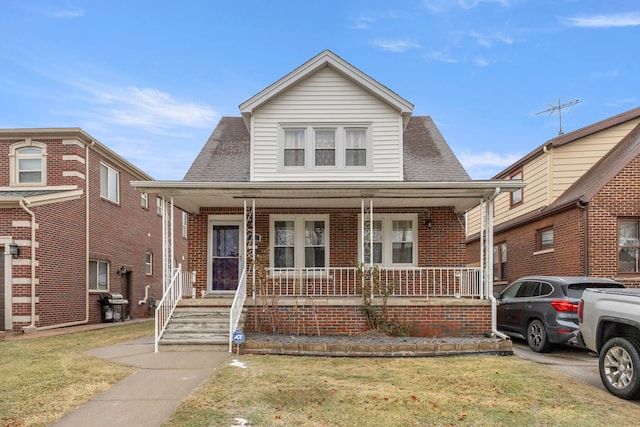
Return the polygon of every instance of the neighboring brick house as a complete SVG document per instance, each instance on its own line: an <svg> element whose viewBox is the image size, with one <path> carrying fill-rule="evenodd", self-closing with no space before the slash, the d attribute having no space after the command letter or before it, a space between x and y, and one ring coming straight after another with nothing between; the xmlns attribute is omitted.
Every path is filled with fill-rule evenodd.
<svg viewBox="0 0 640 427"><path fill-rule="evenodd" d="M124 318L140 318L150 316L149 296L163 293L163 224L156 198L141 194L130 185L131 180L150 179L148 175L77 127L49 129L0 129L0 280L0 331L25 331L99 322L107 318L117 319L121 310ZM107 293L121 293L131 304L112 307L117 314L105 315L98 300ZM187 267L187 240L181 236L187 230L177 229L174 241L174 260ZM175 210L176 215L182 219L181 211Z"/></svg>
<svg viewBox="0 0 640 427"><path fill-rule="evenodd" d="M521 188L522 184L511 181L471 181L429 116L412 117L413 105L332 53L324 51L240 105L241 117L223 117L182 181L133 182L134 186L150 194L160 194L190 211L189 238L190 267L196 271L198 294L236 294L236 300L246 300L247 330L272 328L270 315L280 319L279 330L303 333L354 334L366 329L361 307L357 263L367 271L376 265L381 284L395 284L387 305L392 318L410 324L413 334L427 336L462 336L489 332L492 328L490 286L480 268L467 268L464 249L465 227L463 212L501 192ZM271 297L275 314L262 304ZM258 255L256 274L252 271L254 253ZM382 297L376 296L373 304L380 304Z"/></svg>
<svg viewBox="0 0 640 427"><path fill-rule="evenodd" d="M523 179L527 185L522 191L497 197L494 202L494 279L496 286L509 283L524 275L582 275L612 278L632 287L640 286L640 158L640 107L547 141L497 175L496 179ZM469 263L480 260L478 228L470 227L467 247ZM481 214L477 209L469 212L470 223Z"/></svg>

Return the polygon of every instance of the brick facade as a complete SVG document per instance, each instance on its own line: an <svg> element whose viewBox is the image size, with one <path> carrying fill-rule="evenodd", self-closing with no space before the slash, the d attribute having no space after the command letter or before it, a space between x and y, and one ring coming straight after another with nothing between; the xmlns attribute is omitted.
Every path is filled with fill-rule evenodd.
<svg viewBox="0 0 640 427"><path fill-rule="evenodd" d="M5 329L18 331L31 324L31 251L35 249L36 307L35 327L54 327L73 323L98 322L102 320L99 291L87 291L87 252L89 260L109 262L108 292L123 293L131 302L125 309L133 319L151 315L148 303L138 304L145 296L145 287L149 285L149 295L157 295L160 299L162 292L162 218L156 214L155 196L149 196L149 210L141 207L141 194L130 185L131 180L148 179L125 161L109 152L94 148L87 150L81 136L76 139L63 138L31 138L46 145L46 165L47 189L57 191L54 187L76 188L83 191L76 199L27 206L35 218L35 242L31 236L31 216L25 209L14 207L0 209L0 236L6 236L18 244L21 253L15 258L6 254L10 283L4 283L5 293L10 295L4 307L10 310L11 324L2 325ZM101 161L119 172L119 204L100 197L100 167ZM9 178L9 149L12 144L24 141L24 138L0 139L0 187L11 190ZM180 226L176 226L175 251L184 267L188 268L186 239L182 239ZM153 275L146 275L146 252L153 253ZM176 224L181 222L180 211L176 209ZM122 276L117 273L122 266L127 272Z"/></svg>

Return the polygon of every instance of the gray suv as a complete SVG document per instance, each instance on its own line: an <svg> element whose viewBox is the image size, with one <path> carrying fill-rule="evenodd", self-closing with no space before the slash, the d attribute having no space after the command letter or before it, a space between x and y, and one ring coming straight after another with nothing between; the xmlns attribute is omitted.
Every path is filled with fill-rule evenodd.
<svg viewBox="0 0 640 427"><path fill-rule="evenodd" d="M505 288L503 292L495 295L498 301L497 314L497 329L510 336L525 339L532 350L536 352L549 352L553 344L569 344L574 343L575 337L579 329L577 312L578 304L585 288L624 288L622 284L610 279L591 277L545 276L527 276L519 279Z"/></svg>

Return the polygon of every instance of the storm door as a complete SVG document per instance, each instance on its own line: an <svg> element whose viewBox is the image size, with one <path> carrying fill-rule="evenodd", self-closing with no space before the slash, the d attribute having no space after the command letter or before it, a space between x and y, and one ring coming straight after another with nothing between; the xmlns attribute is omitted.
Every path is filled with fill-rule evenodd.
<svg viewBox="0 0 640 427"><path fill-rule="evenodd" d="M212 291L234 291L237 289L241 266L241 242L242 242L240 225L219 224L212 226L212 276Z"/></svg>

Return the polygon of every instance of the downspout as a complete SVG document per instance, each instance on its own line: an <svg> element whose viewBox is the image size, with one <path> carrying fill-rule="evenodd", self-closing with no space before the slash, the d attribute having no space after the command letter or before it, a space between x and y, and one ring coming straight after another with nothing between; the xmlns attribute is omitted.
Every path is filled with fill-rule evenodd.
<svg viewBox="0 0 640 427"><path fill-rule="evenodd" d="M490 271L493 267L493 202L500 192L500 188L498 187L487 201L487 228L486 259L487 257L486 266L487 278L488 284L487 288L488 292L488 296L491 302L491 328L492 334L506 340L511 339L506 335L497 330L497 301L493 294L493 275Z"/></svg>
<svg viewBox="0 0 640 427"><path fill-rule="evenodd" d="M89 234L90 230L89 221L90 213L89 215L90 204L89 181L90 177L89 170L89 147L94 145L95 141L92 140L89 144L85 145L85 226L85 319L83 320L45 326L37 328L39 330L45 330L85 324L89 323L89 259L90 239ZM32 255L35 253L32 249ZM34 265L33 260L31 265Z"/></svg>
<svg viewBox="0 0 640 427"><path fill-rule="evenodd" d="M583 210L583 258L584 262L583 275L588 276L590 275L589 266L589 248L588 217L588 211L586 206L579 200L575 203L578 208Z"/></svg>
<svg viewBox="0 0 640 427"><path fill-rule="evenodd" d="M23 198L19 202L20 207L31 217L31 248L30 252L31 262L31 275L30 279L31 285L31 315L30 313L31 321L29 326L23 328L23 332L32 331L36 329L35 323L36 315L35 300L36 302L36 280L35 276L36 272L36 259L35 255L36 241L36 221L34 212L27 208L27 207Z"/></svg>

